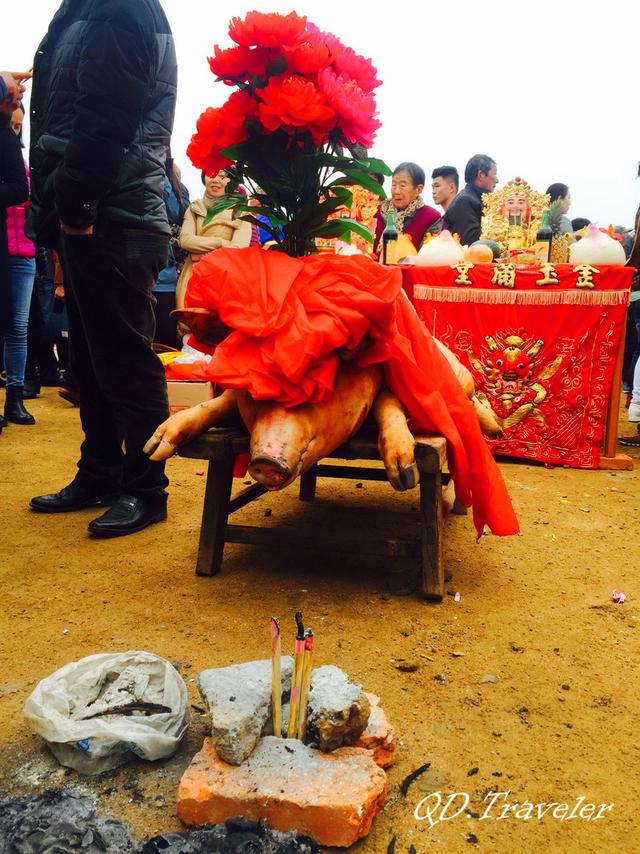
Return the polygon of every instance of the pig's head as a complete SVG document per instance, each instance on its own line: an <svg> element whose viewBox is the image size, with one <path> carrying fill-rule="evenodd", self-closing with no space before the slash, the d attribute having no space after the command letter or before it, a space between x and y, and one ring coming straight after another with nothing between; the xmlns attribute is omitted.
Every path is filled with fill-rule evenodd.
<svg viewBox="0 0 640 854"><path fill-rule="evenodd" d="M217 313L205 308L193 307L171 311L171 315L178 323L183 324L190 330L198 341L209 346L215 346L225 339L231 331L220 319Z"/></svg>

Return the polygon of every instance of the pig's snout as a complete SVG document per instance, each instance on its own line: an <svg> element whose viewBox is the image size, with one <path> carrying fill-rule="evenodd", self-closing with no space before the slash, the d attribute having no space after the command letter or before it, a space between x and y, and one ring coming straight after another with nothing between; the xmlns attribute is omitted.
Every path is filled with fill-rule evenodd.
<svg viewBox="0 0 640 854"><path fill-rule="evenodd" d="M252 459L248 468L249 473L253 479L272 490L280 489L292 480L294 476L290 468L281 461L269 456L262 455Z"/></svg>

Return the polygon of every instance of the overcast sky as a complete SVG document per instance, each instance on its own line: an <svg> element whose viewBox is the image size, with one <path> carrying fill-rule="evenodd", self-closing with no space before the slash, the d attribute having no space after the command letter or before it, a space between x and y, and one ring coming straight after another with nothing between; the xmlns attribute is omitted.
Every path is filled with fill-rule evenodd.
<svg viewBox="0 0 640 854"><path fill-rule="evenodd" d="M573 202L569 217L584 216L605 226L609 223L631 225L640 200L640 180L636 177L640 152L640 115L637 92L640 1L624 0L613 3L589 0L542 0L525 4L499 0L442 2L348 2L344 0L221 2L214 0L162 0L176 40L179 68L179 96L172 148L193 197L200 194L199 176L187 161L185 151L199 113L207 106L219 106L232 90L213 78L206 61L215 43L228 46L228 17L252 10L304 13L322 29L332 31L358 52L372 58L384 83L376 92L382 127L372 153L393 166L408 159L419 163L428 174L438 165L453 164L462 173L470 155L483 152L496 159L501 184L520 174L541 192L553 181L569 183ZM56 0L25 0L17 6L4 0L13 11L0 28L0 67L12 70L30 66L36 48L60 2ZM424 199L431 201L428 187Z"/></svg>

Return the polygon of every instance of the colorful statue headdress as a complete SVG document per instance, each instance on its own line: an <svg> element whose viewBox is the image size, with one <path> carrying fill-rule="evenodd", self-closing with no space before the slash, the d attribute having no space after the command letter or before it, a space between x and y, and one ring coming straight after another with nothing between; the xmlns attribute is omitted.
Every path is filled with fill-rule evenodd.
<svg viewBox="0 0 640 854"><path fill-rule="evenodd" d="M550 195L537 193L527 181L520 177L516 177L499 190L492 193L485 193L483 197L482 238L493 240L499 244L503 252L525 250L534 245L543 212L550 202Z"/></svg>

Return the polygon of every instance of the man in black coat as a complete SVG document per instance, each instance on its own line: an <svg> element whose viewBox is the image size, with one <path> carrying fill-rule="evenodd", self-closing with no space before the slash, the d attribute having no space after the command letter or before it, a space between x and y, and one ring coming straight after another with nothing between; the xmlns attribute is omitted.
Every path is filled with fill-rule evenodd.
<svg viewBox="0 0 640 854"><path fill-rule="evenodd" d="M482 197L485 193L493 192L498 182L496 161L485 155L477 154L470 159L465 168L465 179L466 185L449 206L444 217L444 228L453 233L458 233L462 245L470 245L481 237Z"/></svg>
<svg viewBox="0 0 640 854"><path fill-rule="evenodd" d="M141 449L158 424L169 415L163 367L151 348L154 332L152 287L166 261L170 234L163 196L164 167L173 123L177 74L174 44L168 22L157 0L64 0L35 56L31 117L31 234L38 244L59 250L64 273L72 363L80 393L80 415L85 436L75 479L58 492L33 498L30 505L35 512L67 512L91 506L112 505L88 526L94 537L130 534L166 517L167 481L162 464L150 462Z"/></svg>

